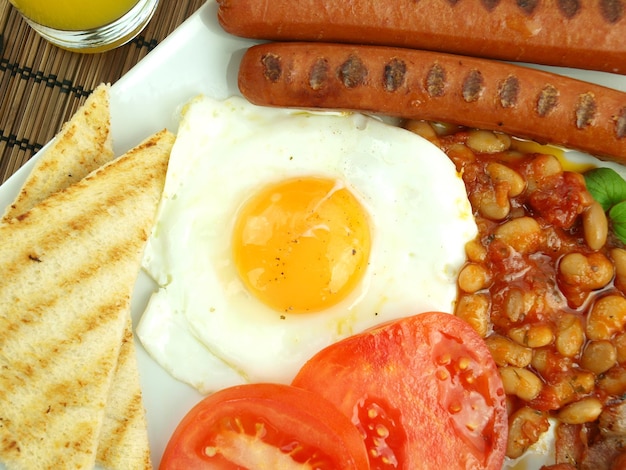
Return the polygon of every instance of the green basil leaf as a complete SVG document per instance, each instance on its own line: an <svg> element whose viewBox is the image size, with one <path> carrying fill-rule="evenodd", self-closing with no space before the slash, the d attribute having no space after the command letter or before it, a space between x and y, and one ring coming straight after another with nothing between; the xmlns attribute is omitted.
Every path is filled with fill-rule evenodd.
<svg viewBox="0 0 626 470"><path fill-rule="evenodd" d="M607 211L614 205L625 200L626 200L626 182L615 170L608 168L596 168L585 173L584 176L587 188L596 201L600 203L604 210Z"/></svg>
<svg viewBox="0 0 626 470"><path fill-rule="evenodd" d="M617 237L624 243L626 243L626 200L615 205L610 209L609 213L609 217L612 223L613 230Z"/></svg>

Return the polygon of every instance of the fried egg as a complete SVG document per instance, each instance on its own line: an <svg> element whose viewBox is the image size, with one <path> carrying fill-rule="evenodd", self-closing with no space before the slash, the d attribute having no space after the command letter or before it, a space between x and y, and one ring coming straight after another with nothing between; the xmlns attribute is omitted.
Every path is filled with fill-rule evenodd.
<svg viewBox="0 0 626 470"><path fill-rule="evenodd" d="M157 222L147 245L143 266L159 287L143 315L137 333L149 354L175 377L206 393L235 383L268 381L288 384L304 362L324 346L383 322L429 310L452 312L456 296L456 276L465 259L464 245L478 234L463 182L451 161L439 148L413 133L362 114L257 107L239 97L219 101L201 95L185 105L171 157Z"/></svg>

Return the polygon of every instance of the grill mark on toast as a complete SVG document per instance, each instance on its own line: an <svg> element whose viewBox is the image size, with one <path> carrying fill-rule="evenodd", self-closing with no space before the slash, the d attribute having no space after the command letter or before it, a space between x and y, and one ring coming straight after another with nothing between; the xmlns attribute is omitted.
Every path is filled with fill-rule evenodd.
<svg viewBox="0 0 626 470"><path fill-rule="evenodd" d="M143 402L141 392L133 394L128 394L126 402L123 405L123 416L117 417L116 421L117 425L115 426L110 434L110 439L105 442L101 441L98 451L99 455L99 460L110 460L115 453L115 449L119 448L126 440L127 436L134 427L132 424L140 419L144 412L143 407ZM146 468L149 463L149 455L146 455Z"/></svg>
<svg viewBox="0 0 626 470"><path fill-rule="evenodd" d="M2 386L2 400L11 400L11 395L20 393L28 383L45 382L45 377L51 373L61 357L66 354L70 354L80 349L80 345L88 334L97 334L97 330L107 330L120 323L120 315L127 311L130 300L128 297L123 304L117 299L113 302L104 304L97 307L99 321L95 322L90 318L80 317L71 323L63 333L68 335L67 339L59 340L57 335L46 342L38 342L37 347L37 354L33 354L31 358L22 356L21 360L12 359L12 367L3 365L3 373L0 379ZM114 368L108 359L105 364L92 368L91 377L101 375L103 368ZM110 349L100 351L99 360L110 355ZM58 390L63 390L65 383ZM33 399L40 399L38 395ZM117 353L113 356L117 359ZM42 391L40 395L46 395Z"/></svg>
<svg viewBox="0 0 626 470"><path fill-rule="evenodd" d="M3 330L7 329L13 331L21 325L35 322L45 314L46 310L51 308L67 295L67 290L84 282L90 278L101 269L106 269L116 263L122 263L131 261L139 256L140 244L136 242L130 245L124 236L124 239L102 251L98 251L96 256L84 257L81 264L77 264L74 269L68 270L68 266L64 266L63 271L52 286L39 284L40 294L37 298L33 297L32 292L27 292L31 295L21 297L20 293L11 296L16 303L22 304L20 315L14 318L9 318L6 314L0 315L0 325ZM34 283L38 281L36 275L41 266L47 262L57 264L62 261L55 257L55 250L63 252L64 246L57 246L45 255L41 255L37 262L27 258L20 266L1 266L0 270L6 275L14 279L27 278L35 278ZM137 239L145 240L149 234L142 228L129 235ZM8 294L2 295L3 288L0 286L0 298L9 298ZM65 242L71 245L71 238ZM60 266L55 266L47 269L56 269Z"/></svg>
<svg viewBox="0 0 626 470"><path fill-rule="evenodd" d="M99 227L107 223L93 223L97 213L106 210L119 210L123 212L123 208L113 206L107 209L100 207L88 213L84 213L67 222L66 226L70 227L69 231L55 231L50 228L37 246L26 246L21 252L15 251L13 257L0 266L0 271L5 279L15 279L26 274L29 270L33 270L33 264L42 264L54 257L55 253L63 250L67 251L67 245L72 245L72 237L83 231L94 233L99 232ZM117 260L127 255L130 248L124 244L120 250L120 244L116 248L119 253L111 252L109 259L101 261ZM135 233L129 236L137 237L134 247L138 247L146 241L149 234L147 230L142 228L139 234ZM4 285L0 284L0 298L4 296L2 290L16 287L8 283ZM112 200L106 200L105 202L114 204ZM87 260L82 264L86 264L91 260ZM37 268L43 270L43 265ZM72 253L71 247L68 252Z"/></svg>
<svg viewBox="0 0 626 470"><path fill-rule="evenodd" d="M0 415L0 442L3 448L3 454L13 453L17 456L20 452L20 440L30 440L29 429L55 429L56 423L61 421L63 432L55 435L59 447L67 450L67 455L85 456L89 459L93 458L99 430L94 424L94 418L90 410L85 407L95 386L107 388L113 376L114 362L117 357L117 353L109 348L98 351L98 355L83 376L66 380L58 380L56 367L33 367L29 377L17 377L17 383L11 380L24 366L18 363L17 369L3 370L2 378L3 400L19 400L27 405L34 412L20 418L19 428L15 429L11 426L11 420ZM128 310L129 298L125 307L118 300L100 306L98 317L109 317L110 321L100 323L98 328L107 329L114 327L116 322L121 330L125 324L119 320ZM75 353L77 346L81 341L83 335L76 335L73 341L64 341L58 346L51 345L54 352L51 356ZM60 452L58 460L52 461L41 468L67 468L66 452ZM90 327L91 320L87 318L78 318L72 325L78 329ZM72 426L68 426L67 413L72 413L76 419L71 420ZM38 384L38 390L28 390L28 383ZM45 375L54 375L57 379L46 383ZM101 409L104 414L105 403L101 402ZM60 367L67 363L61 358ZM8 375L8 371L17 373Z"/></svg>
<svg viewBox="0 0 626 470"><path fill-rule="evenodd" d="M132 319L128 317L116 370L105 413L105 417L97 451L97 462L108 468L129 468L151 470L152 466L147 435L143 431L139 436L137 431L146 429L145 412L143 405L142 392L138 375L136 371L137 366L132 328Z"/></svg>
<svg viewBox="0 0 626 470"><path fill-rule="evenodd" d="M45 253L59 249L66 243L71 243L71 237L83 231L91 233L97 233L97 228L101 225L106 225L107 221L102 222L98 216L103 212L123 211L125 201L116 195L108 198L82 210L73 217L64 222L62 227L49 226L40 238L41 242L35 247L24 247L22 252L14 251L11 258L7 258L1 268L3 277L8 278L20 275L22 271L29 266L28 261L45 261ZM27 212L8 224L22 224L29 225L31 212ZM136 187L127 197L134 199L139 192ZM2 285L0 285L0 296L2 293ZM142 236L142 241L146 240Z"/></svg>
<svg viewBox="0 0 626 470"><path fill-rule="evenodd" d="M133 245L129 246L125 240L112 246L109 250L100 252L100 256L90 258L73 270L64 272L65 276L59 278L55 287L51 288L45 288L53 286L41 286L46 289L39 298L15 299L25 305L19 310L20 315L13 318L4 316L0 317L0 329L4 331L10 331L12 336L20 336L19 329L29 327L35 328L45 314L60 305L70 290L84 288L83 284L87 283L99 269L115 269L115 264L135 258L138 248ZM99 315L96 319L90 315L86 318L80 317L67 326L67 330L58 335L52 335L48 338L55 344L51 344L49 350L55 352L63 346L72 344L76 341L80 341L80 336L100 327L104 323L108 323L105 316ZM52 358L44 357L36 364L25 362L16 363L17 369L29 371L31 366L36 369L44 369ZM145 232L140 230L138 236L146 236ZM64 340L58 341L60 335ZM3 348L0 348L0 359L2 352ZM106 292L103 297L107 299ZM106 263L106 268L101 267ZM136 253L128 253L132 250Z"/></svg>

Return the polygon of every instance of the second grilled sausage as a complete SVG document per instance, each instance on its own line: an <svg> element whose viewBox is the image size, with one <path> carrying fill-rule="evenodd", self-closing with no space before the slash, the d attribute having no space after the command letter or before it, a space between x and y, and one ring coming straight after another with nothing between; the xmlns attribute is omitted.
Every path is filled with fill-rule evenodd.
<svg viewBox="0 0 626 470"><path fill-rule="evenodd" d="M293 40L370 44L413 48L505 60L564 66L626 74L626 0L395 0L391 1L365 0L219 0L218 19L225 30L238 36L281 41Z"/></svg>
<svg viewBox="0 0 626 470"><path fill-rule="evenodd" d="M440 121L472 127L499 131L545 143L551 143L588 152L599 157L626 163L626 93L620 91L555 74L511 64L461 56L389 47L314 43L267 43L247 49L241 63L239 73L239 87L243 95L255 104L291 107L347 109L370 112L399 117Z"/></svg>

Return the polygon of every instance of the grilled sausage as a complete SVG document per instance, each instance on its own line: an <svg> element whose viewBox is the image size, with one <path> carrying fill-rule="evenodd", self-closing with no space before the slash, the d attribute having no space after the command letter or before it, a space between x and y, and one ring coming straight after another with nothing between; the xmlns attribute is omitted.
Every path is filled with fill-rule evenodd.
<svg viewBox="0 0 626 470"><path fill-rule="evenodd" d="M602 158L626 163L626 93L552 73L501 62L446 54L389 47L315 43L267 43L249 48L242 59L238 77L240 92L253 103L274 106L316 108L349 109L407 118L441 121L472 127L499 131L545 143L551 143L585 151Z"/></svg>
<svg viewBox="0 0 626 470"><path fill-rule="evenodd" d="M292 40L373 44L421 49L497 59L563 66L626 74L626 0L395 0L391 1L369 0L241 0L219 0L218 18L223 28L232 34L245 37L282 41Z"/></svg>

